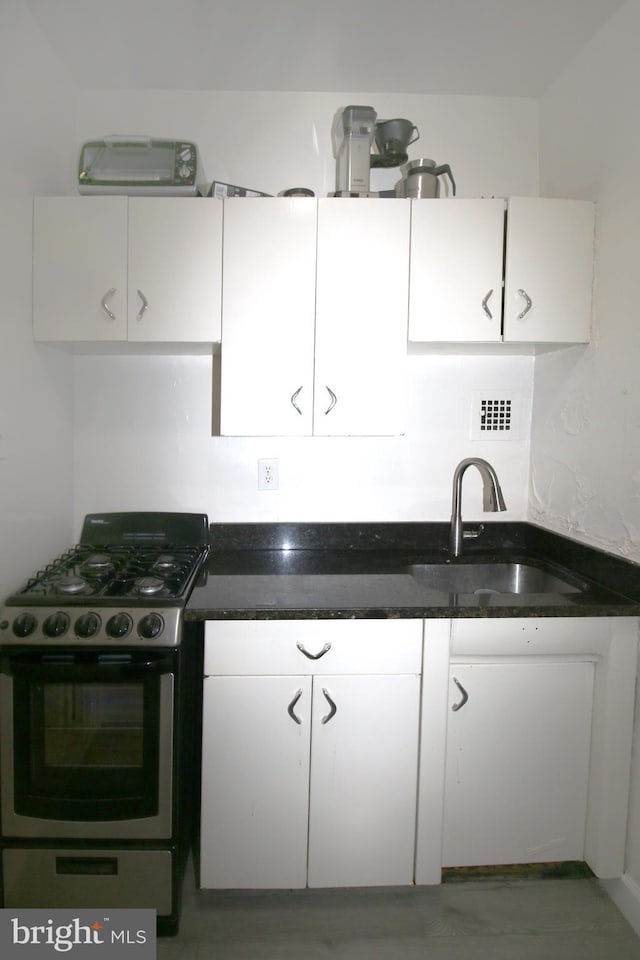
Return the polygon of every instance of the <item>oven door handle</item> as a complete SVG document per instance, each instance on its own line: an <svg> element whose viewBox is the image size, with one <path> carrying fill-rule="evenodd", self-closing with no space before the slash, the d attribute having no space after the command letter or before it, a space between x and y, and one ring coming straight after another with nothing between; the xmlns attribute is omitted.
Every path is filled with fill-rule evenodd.
<svg viewBox="0 0 640 960"><path fill-rule="evenodd" d="M171 673L175 671L175 662L170 653L157 653L143 652L129 654L104 652L91 655L84 652L76 653L71 651L54 654L47 652L28 651L4 656L0 668L0 672L16 677L44 682L49 681L114 681L128 679L140 679L146 676Z"/></svg>

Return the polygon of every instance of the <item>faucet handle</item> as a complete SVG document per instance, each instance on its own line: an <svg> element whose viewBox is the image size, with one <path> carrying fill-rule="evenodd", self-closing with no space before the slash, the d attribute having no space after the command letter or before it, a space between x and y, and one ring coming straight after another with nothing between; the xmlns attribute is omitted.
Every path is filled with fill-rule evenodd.
<svg viewBox="0 0 640 960"><path fill-rule="evenodd" d="M463 529L463 539L476 539L480 536L484 529L484 524L480 523L477 527L467 528L469 529Z"/></svg>

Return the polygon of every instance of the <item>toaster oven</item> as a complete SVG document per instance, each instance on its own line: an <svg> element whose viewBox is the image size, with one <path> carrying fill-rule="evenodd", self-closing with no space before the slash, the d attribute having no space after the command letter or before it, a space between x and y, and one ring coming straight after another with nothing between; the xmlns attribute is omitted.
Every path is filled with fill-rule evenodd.
<svg viewBox="0 0 640 960"><path fill-rule="evenodd" d="M79 159L78 188L81 194L159 195L196 196L202 193L203 186L197 147L193 142L135 136L110 136L100 140L87 141L82 146Z"/></svg>

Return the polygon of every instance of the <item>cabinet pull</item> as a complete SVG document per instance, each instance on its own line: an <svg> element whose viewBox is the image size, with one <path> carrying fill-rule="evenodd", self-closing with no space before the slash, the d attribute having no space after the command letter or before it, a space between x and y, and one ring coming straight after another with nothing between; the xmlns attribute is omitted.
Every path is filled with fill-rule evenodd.
<svg viewBox="0 0 640 960"><path fill-rule="evenodd" d="M148 302L146 298L140 289L138 289L137 293L142 303L139 311L137 315L137 320L141 321L148 307Z"/></svg>
<svg viewBox="0 0 640 960"><path fill-rule="evenodd" d="M328 652L331 648L331 643L327 642L319 652L314 654L306 650L304 646L300 641L296 645L299 650L310 660L318 660Z"/></svg>
<svg viewBox="0 0 640 960"><path fill-rule="evenodd" d="M532 307L532 301L526 291L522 289L518 290L519 295L523 297L525 301L525 307L523 311L518 315L518 320L522 320L530 310Z"/></svg>
<svg viewBox="0 0 640 960"><path fill-rule="evenodd" d="M321 723L324 724L328 723L335 715L337 711L337 707L334 701L333 701L326 688L322 688L322 692L326 699L330 707L330 710L328 714L322 718Z"/></svg>
<svg viewBox="0 0 640 960"><path fill-rule="evenodd" d="M336 405L337 401L337 397L333 391L326 385L326 390L328 391L330 398L330 402L328 407L324 413L325 416L331 412Z"/></svg>
<svg viewBox="0 0 640 960"><path fill-rule="evenodd" d="M493 293L493 289L490 289L482 301L482 308L485 314L489 320L493 320L493 316L488 306L488 302L491 297Z"/></svg>
<svg viewBox="0 0 640 960"><path fill-rule="evenodd" d="M110 320L115 321L116 317L112 310L109 307L106 301L116 293L116 288L110 288L105 294L101 300L101 306L103 311Z"/></svg>
<svg viewBox="0 0 640 960"><path fill-rule="evenodd" d="M301 687L295 694L288 706L287 711L292 720L297 724L300 725L302 724L302 720L295 714L295 707L303 693L303 691Z"/></svg>
<svg viewBox="0 0 640 960"><path fill-rule="evenodd" d="M461 698L458 702L453 704L451 708L454 712L459 711L467 702L469 698L468 693L456 677L452 677L453 681L457 687L461 694Z"/></svg>
<svg viewBox="0 0 640 960"><path fill-rule="evenodd" d="M302 415L302 412L296 401L303 388L302 384L291 396L290 401L292 405L299 415Z"/></svg>

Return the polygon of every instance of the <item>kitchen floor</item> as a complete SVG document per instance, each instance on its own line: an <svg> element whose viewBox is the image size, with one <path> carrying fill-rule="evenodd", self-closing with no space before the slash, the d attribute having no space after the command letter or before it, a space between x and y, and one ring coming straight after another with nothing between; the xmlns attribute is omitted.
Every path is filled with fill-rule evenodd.
<svg viewBox="0 0 640 960"><path fill-rule="evenodd" d="M176 937L158 939L157 960L319 960L485 960L640 960L640 940L595 879L490 879L444 884L439 887L329 890L223 892L194 890L188 877L180 931Z"/></svg>

